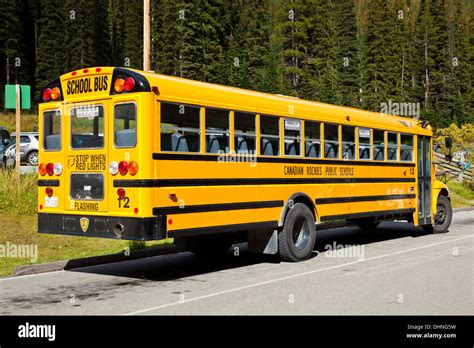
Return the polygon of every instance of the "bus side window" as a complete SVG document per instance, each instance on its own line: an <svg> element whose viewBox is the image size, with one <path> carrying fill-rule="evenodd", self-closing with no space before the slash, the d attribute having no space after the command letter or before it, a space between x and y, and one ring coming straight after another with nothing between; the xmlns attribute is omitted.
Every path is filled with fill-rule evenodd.
<svg viewBox="0 0 474 348"><path fill-rule="evenodd" d="M50 151L55 150L61 150L61 119L59 110L55 110L53 111L47 111L43 113L43 148Z"/></svg>
<svg viewBox="0 0 474 348"><path fill-rule="evenodd" d="M116 148L131 147L135 147L137 139L137 132L136 107L134 103L126 103L120 104L114 106L114 138Z"/></svg>
<svg viewBox="0 0 474 348"><path fill-rule="evenodd" d="M196 106L180 104L165 103L161 102L161 122L160 126L161 136L161 151L184 152L200 152L200 107Z"/></svg>
<svg viewBox="0 0 474 348"><path fill-rule="evenodd" d="M413 160L413 135L403 134L401 134L400 145L400 159L401 161L412 162Z"/></svg>
<svg viewBox="0 0 474 348"><path fill-rule="evenodd" d="M230 153L229 134L229 120L230 112L229 110L206 108L205 111L206 142L206 153Z"/></svg>
<svg viewBox="0 0 474 348"><path fill-rule="evenodd" d="M317 122L305 121L304 127L305 139L304 143L305 145L305 156L311 158L321 158L321 123Z"/></svg>
<svg viewBox="0 0 474 348"><path fill-rule="evenodd" d="M339 126L332 124L324 124L324 138L325 158L339 158Z"/></svg>
<svg viewBox="0 0 474 348"><path fill-rule="evenodd" d="M384 131L380 130L374 130L373 133L373 146L374 160L379 161L383 161L384 159L385 144L384 137Z"/></svg>
<svg viewBox="0 0 474 348"><path fill-rule="evenodd" d="M240 112L236 111L234 114L234 128L235 148L235 152L239 154L255 154L256 148L256 125L255 114Z"/></svg>
<svg viewBox="0 0 474 348"><path fill-rule="evenodd" d="M398 161L398 133L387 132L388 151L387 152L388 160L393 161Z"/></svg>
<svg viewBox="0 0 474 348"><path fill-rule="evenodd" d="M371 153L371 129L365 128L359 128L358 134L359 148L359 159L370 159L372 158Z"/></svg>
<svg viewBox="0 0 474 348"><path fill-rule="evenodd" d="M261 143L260 148L260 154L267 156L279 156L279 141L280 137L279 126L279 117L273 116L261 115L260 120Z"/></svg>
<svg viewBox="0 0 474 348"><path fill-rule="evenodd" d="M343 154L342 158L347 160L356 158L355 157L355 127L349 126L342 126L342 136Z"/></svg>
<svg viewBox="0 0 474 348"><path fill-rule="evenodd" d="M285 119L284 122L284 132L285 156L301 156L301 120Z"/></svg>

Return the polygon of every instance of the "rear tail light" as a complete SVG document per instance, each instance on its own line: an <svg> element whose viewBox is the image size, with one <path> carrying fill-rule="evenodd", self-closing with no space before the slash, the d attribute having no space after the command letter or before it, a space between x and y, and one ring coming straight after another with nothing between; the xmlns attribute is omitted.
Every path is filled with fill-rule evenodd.
<svg viewBox="0 0 474 348"><path fill-rule="evenodd" d="M119 166L118 163L114 161L112 161L111 163L110 161L109 168L109 172L110 174L115 175L117 174L119 169L118 170Z"/></svg>
<svg viewBox="0 0 474 348"><path fill-rule="evenodd" d="M54 173L54 167L53 163L48 163L46 166L46 173L50 176L52 176Z"/></svg>
<svg viewBox="0 0 474 348"><path fill-rule="evenodd" d="M130 161L128 164L128 170L129 174L133 176L134 175L138 172L138 163L134 161Z"/></svg>
<svg viewBox="0 0 474 348"><path fill-rule="evenodd" d="M114 88L115 92L120 93L124 91L125 87L125 81L123 79L119 78L115 80L114 84Z"/></svg>
<svg viewBox="0 0 474 348"><path fill-rule="evenodd" d="M124 85L125 91L129 92L132 91L135 86L135 80L131 77L127 77L124 83Z"/></svg>
<svg viewBox="0 0 474 348"><path fill-rule="evenodd" d="M118 170L121 175L126 175L128 171L128 163L125 161L121 161L118 166Z"/></svg>
<svg viewBox="0 0 474 348"><path fill-rule="evenodd" d="M44 163L40 163L38 169L39 174L42 176L46 175L47 171L46 170L46 164Z"/></svg>
<svg viewBox="0 0 474 348"><path fill-rule="evenodd" d="M122 188L118 188L117 190L117 194L119 197L119 198L123 199L125 196L125 190Z"/></svg>
<svg viewBox="0 0 474 348"><path fill-rule="evenodd" d="M53 170L55 175L59 176L62 172L63 168L61 164L62 163L56 163L54 164L54 168Z"/></svg>
<svg viewBox="0 0 474 348"><path fill-rule="evenodd" d="M49 197L51 197L53 194L53 189L51 187L47 187L45 190L46 195Z"/></svg>
<svg viewBox="0 0 474 348"><path fill-rule="evenodd" d="M57 100L59 99L61 95L60 90L58 87L55 87L51 89L51 91L50 96L52 100Z"/></svg>
<svg viewBox="0 0 474 348"><path fill-rule="evenodd" d="M46 102L51 100L51 98L52 90L49 88L47 88L43 90L43 95L42 93L43 101L45 101Z"/></svg>

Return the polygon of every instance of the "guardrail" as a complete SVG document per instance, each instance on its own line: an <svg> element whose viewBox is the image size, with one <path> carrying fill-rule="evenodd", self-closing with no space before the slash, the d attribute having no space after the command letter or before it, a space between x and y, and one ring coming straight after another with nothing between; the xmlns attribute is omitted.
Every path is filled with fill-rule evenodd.
<svg viewBox="0 0 474 348"><path fill-rule="evenodd" d="M444 183L451 180L462 181L473 181L473 173L472 169L465 169L462 167L458 166L455 162L451 161L450 162L445 159L445 155L434 152L434 161L437 166L436 176L443 177Z"/></svg>

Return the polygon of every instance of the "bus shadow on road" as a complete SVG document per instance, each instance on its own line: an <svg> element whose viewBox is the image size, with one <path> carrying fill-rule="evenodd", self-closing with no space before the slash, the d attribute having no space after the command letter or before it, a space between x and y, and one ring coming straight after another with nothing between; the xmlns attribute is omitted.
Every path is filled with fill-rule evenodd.
<svg viewBox="0 0 474 348"><path fill-rule="evenodd" d="M330 226L325 226L325 228L317 231L317 238L315 248L318 252L323 252L327 250L328 246L339 245L357 245L366 245L374 243L405 238L417 238L430 234L421 228L405 222L383 222L375 229L363 229L353 225L351 226L330 228Z"/></svg>
<svg viewBox="0 0 474 348"><path fill-rule="evenodd" d="M223 270L236 269L266 263L280 263L278 256L249 253L245 244L236 244L227 255L219 258L208 258L200 257L188 252L155 256L139 259L73 269L68 270L72 272L89 273L139 279L146 281L171 281L182 280L203 274L213 273ZM404 238L419 237L427 235L421 228L417 228L410 224L399 222L384 222L375 230L366 230L353 226L318 229L315 249L310 258L316 257L327 250L327 245L341 245L346 246L363 245Z"/></svg>

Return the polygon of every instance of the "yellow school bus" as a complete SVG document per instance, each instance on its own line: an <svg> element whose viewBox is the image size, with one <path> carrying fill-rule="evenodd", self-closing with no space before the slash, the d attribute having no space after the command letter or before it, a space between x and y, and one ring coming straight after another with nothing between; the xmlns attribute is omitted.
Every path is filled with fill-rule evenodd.
<svg viewBox="0 0 474 348"><path fill-rule="evenodd" d="M227 251L235 241L247 241L250 250L279 255L285 261L299 261L308 257L314 246L318 224L342 219L365 228L374 228L382 220L403 220L434 232L447 232L452 216L448 187L433 178L432 129L417 120L240 89L119 67L94 67L67 73L49 83L43 91L39 111L40 161L38 173L38 229L42 233L147 241L168 238L196 253L212 254Z"/></svg>

